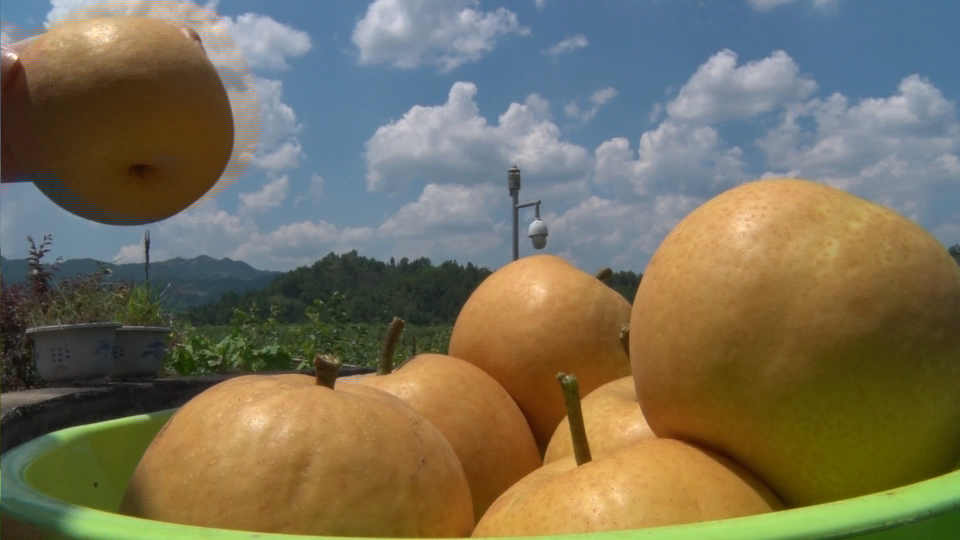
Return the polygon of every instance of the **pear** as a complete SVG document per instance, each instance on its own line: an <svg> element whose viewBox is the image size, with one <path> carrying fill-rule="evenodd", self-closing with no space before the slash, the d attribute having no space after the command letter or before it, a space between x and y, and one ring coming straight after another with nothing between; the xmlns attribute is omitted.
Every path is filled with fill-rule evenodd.
<svg viewBox="0 0 960 540"><path fill-rule="evenodd" d="M388 329L375 374L341 378L338 384L359 384L385 391L403 400L430 422L447 438L463 465L472 495L475 520L479 520L492 502L517 481L542 465L540 454L527 421L510 395L491 377L475 366L458 358L439 354L423 354L412 357L394 370L393 361L395 344L404 326L403 319L394 318Z"/></svg>
<svg viewBox="0 0 960 540"><path fill-rule="evenodd" d="M648 426L638 402L634 380L632 374L605 384L585 396L582 401L581 406L586 432L594 456L603 455L637 441L652 438L656 436ZM544 465L562 458L573 455L573 444L570 430L569 419L565 417L558 426L546 450L544 457ZM629 325L625 325L620 334L621 342L628 348Z"/></svg>
<svg viewBox="0 0 960 540"><path fill-rule="evenodd" d="M137 465L118 511L125 515L180 524L256 532L304 535L415 538L468 536L474 524L471 494L463 468L449 442L434 426L403 401L381 390L356 384L335 385L338 360L318 354L316 379L298 374L240 376L217 384L194 397L173 415L154 438Z"/></svg>
<svg viewBox="0 0 960 540"><path fill-rule="evenodd" d="M629 358L616 337L621 327L630 321L630 303L619 294L601 281L554 255L533 255L507 264L486 278L469 297L456 318L447 354L474 364L498 381L515 400L527 419L542 454L564 415L563 401L551 382L558 370L579 372L584 392L589 392L606 383L630 374Z"/></svg>
<svg viewBox="0 0 960 540"><path fill-rule="evenodd" d="M791 507L825 503L892 489L948 473L960 457L960 268L938 240L914 222L891 209L821 183L796 179L772 179L746 183L720 194L690 213L670 232L652 256L633 303L630 344L633 373L645 418L657 436L698 442L731 457L758 475Z"/></svg>
<svg viewBox="0 0 960 540"><path fill-rule="evenodd" d="M474 537L534 536L612 531L684 524L761 514L781 509L782 505L773 493L747 470L729 459L705 448L675 440L658 438L642 440L592 461L579 406L579 397L575 376L560 374L566 396L575 453L546 465L521 480L495 501L472 532Z"/></svg>
<svg viewBox="0 0 960 540"><path fill-rule="evenodd" d="M18 52L23 70L10 82L15 88L4 101L2 125L11 148L23 172L18 181L31 181L61 208L100 223L125 225L142 224L166 219L194 204L216 184L228 165L234 142L233 112L222 80L200 44L173 23L153 18L121 15L92 17L60 23L29 40Z"/></svg>

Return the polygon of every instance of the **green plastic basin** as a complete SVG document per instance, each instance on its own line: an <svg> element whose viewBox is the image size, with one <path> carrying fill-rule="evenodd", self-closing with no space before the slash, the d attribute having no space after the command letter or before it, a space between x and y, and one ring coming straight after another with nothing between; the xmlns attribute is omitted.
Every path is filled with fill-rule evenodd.
<svg viewBox="0 0 960 540"><path fill-rule="evenodd" d="M287 538L324 538L315 537L249 533L226 530L192 527L127 517L115 513L134 468L153 437L174 410L160 412L70 428L41 437L11 450L0 461L0 512L3 516L3 538L9 538L25 524L34 529L29 538L124 540L135 538L142 540L263 540ZM679 526L601 533L555 536L553 540L778 540L857 538L880 540L928 540L960 538L960 470L940 477L889 491L839 502L749 517Z"/></svg>

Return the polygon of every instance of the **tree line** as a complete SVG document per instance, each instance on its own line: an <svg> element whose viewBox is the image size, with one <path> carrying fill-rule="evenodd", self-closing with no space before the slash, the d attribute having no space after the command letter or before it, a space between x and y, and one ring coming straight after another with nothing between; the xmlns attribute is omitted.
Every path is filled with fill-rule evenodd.
<svg viewBox="0 0 960 540"><path fill-rule="evenodd" d="M290 324L306 322L305 309L318 299L327 303L336 291L344 295L340 307L353 322L386 323L394 316L400 316L413 325L453 325L460 309L475 289L493 271L468 262L465 266L449 260L435 266L429 258L390 260L386 262L358 255L356 250L341 255L330 253L312 265L298 268L278 277L264 289L239 294L231 292L225 293L218 301L186 310L183 316L194 325L227 325L235 308L246 310L255 305L262 310L275 305L277 321ZM604 281L632 303L642 275L629 271L617 271Z"/></svg>
<svg viewBox="0 0 960 540"><path fill-rule="evenodd" d="M187 309L182 315L194 325L227 325L236 307L245 311L254 305L264 311L272 305L276 307L277 321L288 324L306 322L305 310L317 299L327 303L337 291L343 296L339 307L350 320L357 322L386 323L394 316L400 316L413 325L453 325L460 309L475 289L493 271L468 262L465 266L449 260L435 266L430 259L423 257L412 260L405 257L397 261L392 258L386 262L362 256L355 250L341 255L330 253L310 266L301 267L280 276L263 289L242 293L228 292L215 302ZM642 277L641 273L620 270L613 272L604 282L632 303ZM960 243L947 249L960 266Z"/></svg>

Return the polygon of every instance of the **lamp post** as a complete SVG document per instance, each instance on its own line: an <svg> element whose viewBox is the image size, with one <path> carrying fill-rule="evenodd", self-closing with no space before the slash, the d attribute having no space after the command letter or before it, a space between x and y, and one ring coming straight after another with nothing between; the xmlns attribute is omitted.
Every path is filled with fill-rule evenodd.
<svg viewBox="0 0 960 540"><path fill-rule="evenodd" d="M540 219L540 200L523 203L519 203L519 193L521 185L521 177L519 168L515 164L508 170L508 186L512 202L512 260L516 261L519 257L519 209L535 206L535 218L529 227L528 234L535 249L543 249L546 245L546 239L548 235L547 227Z"/></svg>

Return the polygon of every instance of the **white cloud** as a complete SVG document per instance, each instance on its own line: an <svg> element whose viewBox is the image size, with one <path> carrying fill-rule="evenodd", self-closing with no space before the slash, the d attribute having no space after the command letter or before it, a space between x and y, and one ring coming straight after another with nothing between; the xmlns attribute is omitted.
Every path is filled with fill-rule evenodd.
<svg viewBox="0 0 960 540"><path fill-rule="evenodd" d="M494 224L490 212L496 203L505 198L492 184L476 186L427 184L418 200L403 206L380 226L379 232L386 237L395 238L427 237L434 236L438 238L449 235L461 234L485 227L490 228Z"/></svg>
<svg viewBox="0 0 960 540"><path fill-rule="evenodd" d="M704 202L703 198L674 194L664 194L634 202L625 202L597 196L591 196L562 213L548 213L543 217L551 231L549 245L552 252L561 254L583 270L592 273L605 264L616 270L642 271L642 263L656 248L669 231L688 213ZM585 260L596 261L595 267L585 266Z"/></svg>
<svg viewBox="0 0 960 540"><path fill-rule="evenodd" d="M722 188L730 187L746 179L743 169L742 150L738 147L725 148L716 129L708 126L698 126L666 120L653 130L642 133L636 154L631 148L628 140L620 137L603 142L596 150L595 180L598 184L613 187L622 195L651 196L661 193L687 193L704 195Z"/></svg>
<svg viewBox="0 0 960 540"><path fill-rule="evenodd" d="M257 77L256 81L261 113L261 123L260 145L253 164L268 171L276 172L297 167L306 156L297 136L303 129L292 107L282 101L282 82L278 80L265 79Z"/></svg>
<svg viewBox="0 0 960 540"><path fill-rule="evenodd" d="M111 261L116 264L142 263L145 261L144 246L141 244L129 244L121 247L117 254Z"/></svg>
<svg viewBox="0 0 960 540"><path fill-rule="evenodd" d="M285 270L314 262L326 252L333 251L340 253L362 248L374 239L374 229L367 227L358 228L340 227L322 220L317 222L304 221L283 225L267 233L262 233L250 216L231 214L217 207L215 200L206 205L186 211L151 227L152 231L151 260L164 260L177 256L188 258L200 255L208 255L215 258L228 257L246 262L257 268ZM142 245L130 244L122 247L113 258L125 262L143 262Z"/></svg>
<svg viewBox="0 0 960 540"><path fill-rule="evenodd" d="M564 54L572 52L576 50L584 48L589 45L588 39L582 34L575 34L557 43L544 51L545 53L555 57Z"/></svg>
<svg viewBox="0 0 960 540"><path fill-rule="evenodd" d="M657 102L652 105L647 117L648 122L651 124L657 123L660 119L663 112L663 105L661 102Z"/></svg>
<svg viewBox="0 0 960 540"><path fill-rule="evenodd" d="M233 19L227 17L223 18L226 30L234 37L249 65L253 68L279 70L290 69L286 58L303 56L312 49L311 39L308 33L279 22L268 16L252 13L246 13Z"/></svg>
<svg viewBox="0 0 960 540"><path fill-rule="evenodd" d="M800 174L819 179L870 198L893 197L900 200L934 200L938 187L957 183L957 154L960 149L960 127L955 106L931 82L914 74L902 79L895 95L884 98L867 98L853 104L846 96L836 93L824 99L816 99L787 107L779 124L756 141L773 167L796 169Z"/></svg>
<svg viewBox="0 0 960 540"><path fill-rule="evenodd" d="M934 163L941 168L944 173L960 178L960 157L954 154L945 153L937 157Z"/></svg>
<svg viewBox="0 0 960 540"><path fill-rule="evenodd" d="M711 124L727 120L738 120L747 119L773 110L783 104L806 98L817 90L816 82L800 73L799 68L792 58L783 51L775 51L769 57L737 66L737 54L725 48L713 56L698 68L695 73L680 90L676 98L667 104L666 111L670 117L678 120Z"/></svg>
<svg viewBox="0 0 960 540"><path fill-rule="evenodd" d="M459 256L477 256L503 244L505 229L490 216L492 211L500 199L508 200L499 189L490 184L475 186L428 184L418 199L403 206L379 227L377 236L394 240L393 255L410 257L443 255L446 259Z"/></svg>
<svg viewBox="0 0 960 540"><path fill-rule="evenodd" d="M591 94L590 101L596 105L604 105L610 102L618 93L616 89L611 87L606 87L595 91Z"/></svg>
<svg viewBox="0 0 960 540"><path fill-rule="evenodd" d="M254 164L263 169L270 171L279 171L298 167L301 161L305 156L302 146L296 138L291 138L291 140L286 141L271 152L260 155L254 159Z"/></svg>
<svg viewBox="0 0 960 540"><path fill-rule="evenodd" d="M761 11L769 11L777 7L792 3L796 0L748 0L748 4L756 10Z"/></svg>
<svg viewBox="0 0 960 540"><path fill-rule="evenodd" d="M617 90L611 87L607 87L594 91L589 98L591 105L588 109L582 109L575 100L565 105L564 112L567 116L575 120L578 125L582 126L588 123L596 116L600 109L618 95Z"/></svg>
<svg viewBox="0 0 960 540"><path fill-rule="evenodd" d="M234 248L257 232L257 225L249 218L232 214L219 208L216 198L201 206L184 211L152 226L151 260L164 260L178 256L188 258L200 255L207 255L217 258L231 255ZM123 246L114 258L131 257L134 250L129 246Z"/></svg>
<svg viewBox="0 0 960 540"><path fill-rule="evenodd" d="M317 222L303 221L281 226L267 234L255 232L242 244L233 251L232 257L249 262L259 268L271 269L278 268L286 269L311 264L324 254L331 251L339 253L361 248L373 239L373 230L369 228L341 228L331 223L321 220Z"/></svg>
<svg viewBox="0 0 960 540"><path fill-rule="evenodd" d="M497 125L490 125L479 112L475 99L477 87L469 82L457 82L451 87L446 104L434 106L414 106L399 120L380 127L366 144L367 186L370 191L394 192L416 181L441 184L453 183L470 185L489 181L502 176L504 183L507 169L515 162L524 173L524 186L535 186L540 194L545 187L559 188L565 183L581 181L589 175L592 162L590 154L585 148L562 140L560 129L550 118L548 102L538 95L528 96L524 103L512 103L499 117Z"/></svg>
<svg viewBox="0 0 960 540"><path fill-rule="evenodd" d="M545 9L547 4L547 0L535 0L535 5L537 9L541 11Z"/></svg>
<svg viewBox="0 0 960 540"><path fill-rule="evenodd" d="M239 198L241 202L240 209L241 213L248 214L255 214L264 213L280 207L286 199L289 191L289 179L287 175L283 175L264 184L262 188L258 191L245 193L243 192L239 193Z"/></svg>
<svg viewBox="0 0 960 540"><path fill-rule="evenodd" d="M824 99L815 99L788 107L783 114L780 124L758 140L758 145L766 152L769 162L776 166L797 168L801 170L850 174L866 173L862 180L876 175L876 166L886 164L893 172L895 163L906 162L945 174L950 172L955 152L960 148L960 123L957 119L956 108L931 82L915 74L901 80L895 95L885 98L866 98L852 105L846 96L836 93ZM812 121L813 129L805 128L805 121Z"/></svg>
<svg viewBox="0 0 960 540"><path fill-rule="evenodd" d="M761 12L767 12L784 5L791 4L797 0L747 0L747 3L754 9ZM825 10L836 7L839 3L839 0L812 0L812 4L816 9Z"/></svg>
<svg viewBox="0 0 960 540"><path fill-rule="evenodd" d="M298 195L295 199L295 206L308 199L312 200L314 204L319 203L323 195L325 185L326 181L320 174L313 174L311 178L309 190L305 193Z"/></svg>
<svg viewBox="0 0 960 540"><path fill-rule="evenodd" d="M481 12L479 0L376 0L368 6L365 16L357 22L352 35L353 42L359 50L360 64L388 64L396 68L408 69L427 64L435 65L441 72L448 72L466 63L475 62L491 52L502 37L512 34L523 36L530 34L530 29L519 24L516 14L502 7L493 11Z"/></svg>

